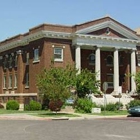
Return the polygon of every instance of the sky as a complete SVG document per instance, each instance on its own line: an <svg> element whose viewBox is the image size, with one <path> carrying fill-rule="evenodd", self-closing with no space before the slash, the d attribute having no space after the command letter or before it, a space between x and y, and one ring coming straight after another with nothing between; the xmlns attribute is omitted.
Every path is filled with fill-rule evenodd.
<svg viewBox="0 0 140 140"><path fill-rule="evenodd" d="M70 25L80 24L81 23L97 19L104 17L108 15L119 22L127 26L132 29L136 29L136 28L140 27L140 0L0 0L0 41L4 40L8 38L19 34L23 34L29 31L29 29L34 27L40 24L47 23L55 24Z"/></svg>

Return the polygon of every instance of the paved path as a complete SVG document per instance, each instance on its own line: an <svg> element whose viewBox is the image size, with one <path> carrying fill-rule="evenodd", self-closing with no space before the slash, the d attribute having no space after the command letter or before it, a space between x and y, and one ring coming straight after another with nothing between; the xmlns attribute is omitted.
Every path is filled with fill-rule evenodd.
<svg viewBox="0 0 140 140"><path fill-rule="evenodd" d="M126 115L116 116L105 116L93 115L83 114L73 113L79 115L79 117L56 117L58 118L54 117L41 117L33 115L33 114L20 113L18 114L1 114L0 116L0 120L78 120L89 119L87 120L92 119L97 119L101 118L99 119L112 118L124 118L128 117Z"/></svg>

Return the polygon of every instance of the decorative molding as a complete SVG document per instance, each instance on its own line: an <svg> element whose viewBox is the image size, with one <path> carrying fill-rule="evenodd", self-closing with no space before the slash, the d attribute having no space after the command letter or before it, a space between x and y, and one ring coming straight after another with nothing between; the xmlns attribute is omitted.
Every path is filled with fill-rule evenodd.
<svg viewBox="0 0 140 140"><path fill-rule="evenodd" d="M88 27L84 29L82 29L76 32L78 34L85 34L99 30L105 28L109 27L110 28L121 34L126 37L131 39L135 39L140 40L140 38L135 34L125 28L124 28L118 24L112 21L104 21L106 22L101 23Z"/></svg>

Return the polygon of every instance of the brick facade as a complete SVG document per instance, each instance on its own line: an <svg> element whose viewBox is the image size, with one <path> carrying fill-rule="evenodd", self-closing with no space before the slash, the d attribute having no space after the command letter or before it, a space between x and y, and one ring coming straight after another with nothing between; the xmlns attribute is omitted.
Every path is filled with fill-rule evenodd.
<svg viewBox="0 0 140 140"><path fill-rule="evenodd" d="M33 28L29 30L29 32L22 35L18 35L0 42L0 57L1 55L0 64L0 103L6 103L10 99L18 100L21 104L27 103L31 99L36 99L38 91L36 84L36 77L39 72L44 68L49 68L52 60L54 56L54 48L61 48L63 51L63 61L55 61L53 66L60 67L64 67L68 64L75 64L76 60L75 45L80 45L78 44L78 39L85 42L82 44L81 42L81 69L87 68L95 73L95 64L90 65L89 61L89 56L96 53L94 46L99 46L93 43L90 46L88 43L93 41L92 38L95 39L99 37L104 41L105 40L108 44L102 45L100 52L101 70L100 68L101 78L101 91L102 89L102 84L106 81L111 80L110 75L114 75L114 69L113 65L107 65L107 57L110 56L113 58L114 53L114 49L107 45L110 45L109 41L111 40L112 46L116 46L115 40L116 42L117 38L123 45L123 41L129 45L132 39L127 37L130 36L134 37L138 37L135 32L120 23L109 17L104 18L77 25L71 26L54 25L48 24L43 24ZM130 77L126 76L131 72L131 57L130 55L131 49L119 48L118 55L121 60L119 64L119 84L122 88L123 93L131 90L131 81ZM124 29L125 32L127 29L128 36L126 35L116 30L112 27L104 27L101 29L92 30L85 34L80 32L81 36L80 36L78 31L84 31L84 29L106 22L106 21L110 21ZM34 50L38 48L39 57L37 61L34 60ZM113 92L114 88L108 88L107 93ZM139 46L140 46L139 42L136 47L138 51L140 51ZM27 63L27 52L29 55L28 65ZM138 66L136 71L140 70ZM89 38L89 42L85 40ZM133 39L135 44L136 39ZM16 62L16 56L17 58L17 65ZM11 58L11 64L9 63ZM9 84L11 79L11 85ZM106 32L109 30L109 33ZM75 44L74 43L77 41L77 43ZM6 65L3 63L6 62ZM77 31L78 33L76 37ZM139 41L140 39L137 39Z"/></svg>

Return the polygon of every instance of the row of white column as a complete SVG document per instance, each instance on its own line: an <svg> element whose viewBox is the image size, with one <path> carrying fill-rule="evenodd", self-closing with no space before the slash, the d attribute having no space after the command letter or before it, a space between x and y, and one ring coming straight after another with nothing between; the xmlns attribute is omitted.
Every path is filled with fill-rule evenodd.
<svg viewBox="0 0 140 140"><path fill-rule="evenodd" d="M119 93L119 62L118 49L115 49L114 52L114 82L113 80L114 84L114 92L112 93L117 94ZM95 71L97 74L96 80L97 78L97 80L101 80L101 68L100 53L100 47L97 47L95 51ZM75 52L76 68L78 69L78 73L82 72L81 71L81 48L80 46L76 46L75 51ZM135 74L136 72L136 64L135 51L134 49L131 53L131 74ZM131 76L131 92L135 92L136 88L136 86L135 81L133 76Z"/></svg>

